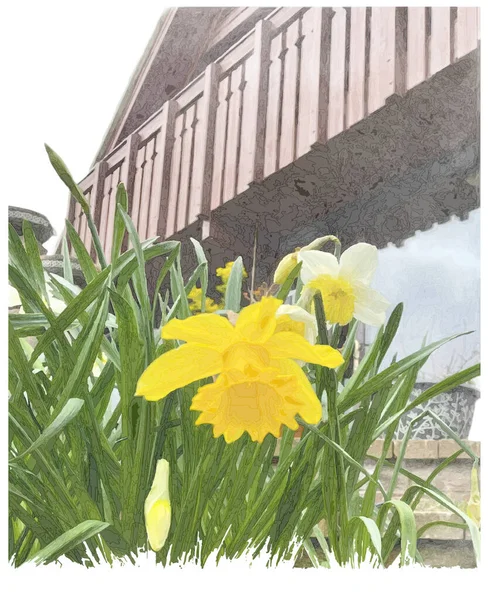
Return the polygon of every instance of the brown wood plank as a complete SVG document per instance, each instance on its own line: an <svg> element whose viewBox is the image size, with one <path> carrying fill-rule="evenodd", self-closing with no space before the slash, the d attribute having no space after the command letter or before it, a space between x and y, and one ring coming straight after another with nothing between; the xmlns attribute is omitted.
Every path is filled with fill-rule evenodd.
<svg viewBox="0 0 488 600"><path fill-rule="evenodd" d="M180 114L176 117L175 124L175 137L173 147L171 163L170 187L169 193L167 214L166 227L166 237L169 237L174 234L176 226L176 216L179 188L179 184L181 164L182 130L183 130L184 114Z"/></svg>
<svg viewBox="0 0 488 600"><path fill-rule="evenodd" d="M213 161L213 154L215 127L218 101L219 68L214 62L206 67L203 97L197 102L197 124L195 132L195 140L189 216L189 222L195 222L200 216L210 217L210 209L211 179Z"/></svg>
<svg viewBox="0 0 488 600"><path fill-rule="evenodd" d="M182 142L182 154L181 163L180 182L178 198L177 219L176 231L180 231L185 228L187 224L188 208L189 189L191 182L191 164L194 133L195 103L185 111L185 121Z"/></svg>
<svg viewBox="0 0 488 600"><path fill-rule="evenodd" d="M450 7L431 7L431 31L429 47L429 64L428 75L429 77L433 75L450 64L450 20L451 12Z"/></svg>
<svg viewBox="0 0 488 600"><path fill-rule="evenodd" d="M214 160L212 172L211 211L221 205L222 201L222 192L223 172L225 156L226 134L226 127L228 112L228 105L227 98L230 81L230 77L226 76L220 81L218 89L218 104L216 118L214 142Z"/></svg>
<svg viewBox="0 0 488 600"><path fill-rule="evenodd" d="M242 104L242 96L243 66L241 65L232 71L231 78L228 121L223 186L223 202L232 199L236 194L237 171L239 151L240 125L240 115Z"/></svg>
<svg viewBox="0 0 488 600"><path fill-rule="evenodd" d="M301 156L308 152L313 144L317 142L325 142L326 136L328 101L328 76L330 48L330 30L331 8L314 7L307 10L304 14L302 20L302 34L303 38L301 47L299 104L298 111L297 144L297 156Z"/></svg>
<svg viewBox="0 0 488 600"><path fill-rule="evenodd" d="M145 145L145 156L141 189L139 216L137 230L141 241L145 240L146 236L148 221L149 207L151 198L150 197L152 185L153 167L153 163L155 152L155 139L153 136Z"/></svg>
<svg viewBox="0 0 488 600"><path fill-rule="evenodd" d="M368 113L372 113L383 106L387 98L395 92L395 7L373 7L371 11L371 37L370 60L368 91Z"/></svg>
<svg viewBox="0 0 488 600"><path fill-rule="evenodd" d="M108 201L108 212L105 242L105 254L108 262L110 260L111 251L112 247L114 224L116 205L116 197L117 187L120 181L122 165L118 165L112 173L112 177L109 200Z"/></svg>
<svg viewBox="0 0 488 600"><path fill-rule="evenodd" d="M365 68L366 46L366 7L352 7L350 21L350 49L349 72L349 87L347 97L347 104L346 127L349 127L363 119L365 115L365 108L364 104L365 96Z"/></svg>
<svg viewBox="0 0 488 600"><path fill-rule="evenodd" d="M284 57L284 70L281 125L280 146L279 167L282 168L295 160L296 133L296 118L297 96L299 69L299 50L298 46L300 33L300 21L295 19L286 30L286 53Z"/></svg>
<svg viewBox="0 0 488 600"><path fill-rule="evenodd" d="M333 7L335 13L332 19L331 26L330 74L329 81L329 100L328 115L327 138L329 139L342 132L344 128L345 104L345 64L346 42L346 12L344 8L340 7Z"/></svg>
<svg viewBox="0 0 488 600"><path fill-rule="evenodd" d="M457 17L455 25L454 54L455 59L458 60L470 52L476 49L478 45L479 35L479 9L475 7L457 7Z"/></svg>
<svg viewBox="0 0 488 600"><path fill-rule="evenodd" d="M253 57L246 62L246 85L244 89L243 106L243 124L241 139L241 153L238 173L237 192L241 193L253 182L261 181L263 177L266 107L268 88L271 36L274 29L269 21L262 20L257 23L255 28Z"/></svg>
<svg viewBox="0 0 488 600"><path fill-rule="evenodd" d="M408 90L419 84L426 79L426 56L425 52L426 46L426 9L423 7L408 7L407 44L407 63L406 86Z"/></svg>
<svg viewBox="0 0 488 600"><path fill-rule="evenodd" d="M171 159L171 154L174 141L174 128L177 105L175 101L169 100L163 107L161 129L157 136L156 155L154 167L153 184L151 195L151 202L149 212L149 219L147 233L149 238L156 236L164 236L165 232L171 171L170 167Z"/></svg>
<svg viewBox="0 0 488 600"><path fill-rule="evenodd" d="M283 41L283 34L281 33L271 39L269 78L267 110L266 123L265 146L264 169L264 177L274 173L277 169L279 122L281 98L281 83L282 61L280 57Z"/></svg>

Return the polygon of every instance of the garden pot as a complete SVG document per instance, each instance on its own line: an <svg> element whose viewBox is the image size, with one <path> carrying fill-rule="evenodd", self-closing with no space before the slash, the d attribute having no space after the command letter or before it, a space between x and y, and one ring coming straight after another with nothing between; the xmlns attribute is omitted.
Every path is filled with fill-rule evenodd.
<svg viewBox="0 0 488 600"><path fill-rule="evenodd" d="M396 439L403 439L412 420L427 409L436 415L462 439L468 439L473 419L476 401L480 395L478 390L467 386L459 386L447 392L441 393L402 416L395 434ZM448 434L429 415L418 421L413 425L410 439L425 440L437 440L450 438ZM417 383L412 391L409 402L414 401L423 392L435 384L433 383Z"/></svg>
<svg viewBox="0 0 488 600"><path fill-rule="evenodd" d="M29 221L32 226L35 237L43 251L42 244L50 239L55 233L48 219L42 214L32 210L26 209L21 207L9 206L9 223L12 225L19 236L23 236L22 225L24 220Z"/></svg>
<svg viewBox="0 0 488 600"><path fill-rule="evenodd" d="M60 254L50 255L42 257L43 268L49 273L52 273L62 277L64 272L63 267L63 256ZM80 287L84 287L86 283L83 273L79 263L75 258L70 258L74 283Z"/></svg>

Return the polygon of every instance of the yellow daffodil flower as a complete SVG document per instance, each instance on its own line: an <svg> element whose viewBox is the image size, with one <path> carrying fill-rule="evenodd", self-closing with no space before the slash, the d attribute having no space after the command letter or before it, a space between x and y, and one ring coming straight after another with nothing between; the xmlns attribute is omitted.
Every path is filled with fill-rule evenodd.
<svg viewBox="0 0 488 600"><path fill-rule="evenodd" d="M173 319L162 328L162 339L178 339L187 343L160 356L148 367L139 380L136 394L150 400L159 400L174 390L201 379L222 374L212 385L203 387L194 399L193 409L199 410L215 395L214 399L198 423L209 422L214 419L214 436L224 433L226 441L232 441L246 431L261 441L266 432L277 432L277 423L291 423L294 416L299 413L307 422L318 422L321 414L321 405L306 377L292 358L332 368L343 364L343 359L338 351L328 346L320 345L313 346L297 331L278 331L277 311L282 302L272 297L266 297L240 311L234 326L226 318L215 314L202 314L183 320Z"/></svg>
<svg viewBox="0 0 488 600"><path fill-rule="evenodd" d="M190 310L194 313L201 312L201 308L202 292L201 288L194 287L187 296L190 301ZM220 308L219 304L216 304L211 298L205 297L205 312L215 312Z"/></svg>
<svg viewBox="0 0 488 600"><path fill-rule="evenodd" d="M216 286L216 290L221 294L225 294L226 288L234 261L230 261L225 264L225 267L220 267L216 269L216 275L221 279L222 283ZM248 274L243 266L242 272L243 270L243 277L244 279L248 277Z"/></svg>
<svg viewBox="0 0 488 600"><path fill-rule="evenodd" d="M299 249L296 249L296 251L285 256L279 263L275 271L273 281L276 284L282 285L296 266L298 262L298 253Z"/></svg>
<svg viewBox="0 0 488 600"><path fill-rule="evenodd" d="M144 510L146 529L151 548L156 552L160 550L165 544L171 524L171 509L169 491L169 462L161 458L157 463L155 475L151 489L145 501Z"/></svg>
<svg viewBox="0 0 488 600"><path fill-rule="evenodd" d="M345 325L351 321L353 317L368 325L379 326L385 322L385 312L389 304L382 295L370 288L370 284L377 266L377 248L371 244L359 243L347 249L342 255L339 262L333 254L316 250L303 250L299 252L298 260L302 262L301 277L307 289L320 292L323 300L326 317L329 322Z"/></svg>

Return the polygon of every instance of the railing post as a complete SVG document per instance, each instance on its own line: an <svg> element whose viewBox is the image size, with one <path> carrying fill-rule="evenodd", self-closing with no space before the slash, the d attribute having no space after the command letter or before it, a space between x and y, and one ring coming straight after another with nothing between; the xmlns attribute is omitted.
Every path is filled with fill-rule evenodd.
<svg viewBox="0 0 488 600"><path fill-rule="evenodd" d="M244 108L243 125L246 129L246 133L242 140L247 146L241 150L241 162L239 170L238 191L242 191L248 185L254 182L262 181L264 169L265 126L268 90L271 39L275 28L269 20L261 20L255 25L254 40L254 53L249 72L246 72L246 79L253 92L249 96L248 112Z"/></svg>
<svg viewBox="0 0 488 600"><path fill-rule="evenodd" d="M215 125L218 101L218 88L220 72L220 65L212 63L206 67L204 78L203 102L200 133L196 140L194 156L193 181L189 212L189 224L199 219L208 219L210 215L210 207L215 129Z"/></svg>
<svg viewBox="0 0 488 600"><path fill-rule="evenodd" d="M96 227L98 231L100 226L101 206L101 201L103 197L104 187L104 182L107 170L107 163L103 160L95 164L93 179L93 185L90 200L90 210ZM92 241L92 237L88 226L86 230L87 238L85 241L86 248L94 260L96 259L96 252Z"/></svg>

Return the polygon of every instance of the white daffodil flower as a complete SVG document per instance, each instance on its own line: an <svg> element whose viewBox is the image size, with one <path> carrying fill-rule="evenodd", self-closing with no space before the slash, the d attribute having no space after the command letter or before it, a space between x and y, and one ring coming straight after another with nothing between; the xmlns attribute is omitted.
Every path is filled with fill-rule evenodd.
<svg viewBox="0 0 488 600"><path fill-rule="evenodd" d="M169 464L167 460L162 459L157 462L156 471L152 487L145 501L144 509L146 529L150 545L153 551L157 552L164 546L169 532L171 521L171 511L169 491Z"/></svg>
<svg viewBox="0 0 488 600"><path fill-rule="evenodd" d="M292 331L300 334L311 344L315 344L318 333L316 318L300 306L283 304L278 309L276 313L277 319L277 325L276 332L283 331Z"/></svg>
<svg viewBox="0 0 488 600"><path fill-rule="evenodd" d="M302 262L301 276L305 290L319 291L322 297L327 321L332 324L337 323L344 326L351 321L353 317L368 325L379 326L384 323L386 316L385 311L390 304L383 296L371 288L370 284L378 263L377 248L371 244L359 243L347 249L342 255L339 261L333 254L316 250L303 250L299 252L298 260Z"/></svg>

